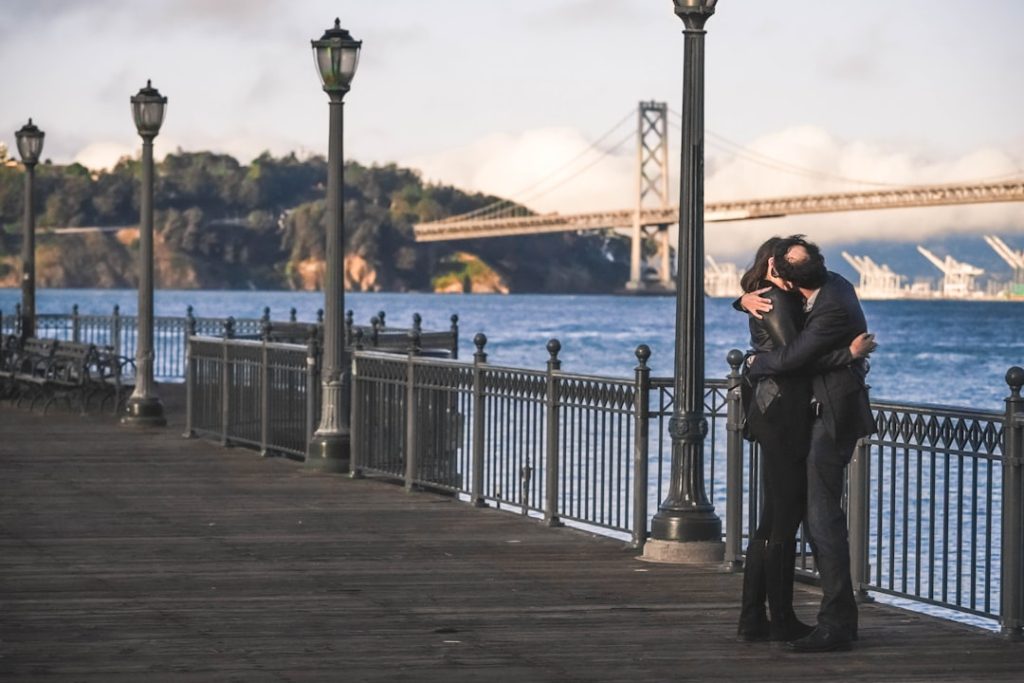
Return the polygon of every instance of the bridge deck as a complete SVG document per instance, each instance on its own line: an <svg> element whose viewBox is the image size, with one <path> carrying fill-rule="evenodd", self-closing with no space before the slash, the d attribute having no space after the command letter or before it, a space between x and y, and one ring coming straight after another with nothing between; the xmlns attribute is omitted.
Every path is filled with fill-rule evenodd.
<svg viewBox="0 0 1024 683"><path fill-rule="evenodd" d="M862 609L861 641L853 652L814 656L789 654L763 644L743 645L733 642L740 578L717 571L640 563L618 543L488 510L374 481L304 473L299 463L261 458L250 451L179 439L181 388L163 388L173 426L150 435L118 427L111 420L52 414L47 419L3 404L0 413L0 680L138 681L142 680L525 681L791 680L824 677L846 680L1019 680L1024 663L1024 646L959 625L876 605ZM817 600L813 588L798 588L798 612L811 615Z"/></svg>

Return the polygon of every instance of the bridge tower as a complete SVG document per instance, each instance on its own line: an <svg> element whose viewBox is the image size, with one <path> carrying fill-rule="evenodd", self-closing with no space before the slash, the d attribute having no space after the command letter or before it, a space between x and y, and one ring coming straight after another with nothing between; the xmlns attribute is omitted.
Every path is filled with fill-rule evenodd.
<svg viewBox="0 0 1024 683"><path fill-rule="evenodd" d="M663 102L641 101L638 110L637 197L633 219L631 247L630 276L627 288L633 290L645 289L654 284L645 280L643 270L643 243L653 232L658 244L658 288L672 288L672 280L668 224L644 225L641 220L641 212L647 208L669 209L669 196L667 120L668 105Z"/></svg>

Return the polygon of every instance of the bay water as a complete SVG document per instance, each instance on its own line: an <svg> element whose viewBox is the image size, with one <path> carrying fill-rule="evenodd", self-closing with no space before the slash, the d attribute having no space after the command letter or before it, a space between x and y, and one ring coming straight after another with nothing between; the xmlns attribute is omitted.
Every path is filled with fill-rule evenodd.
<svg viewBox="0 0 1024 683"><path fill-rule="evenodd" d="M675 304L673 298L591 295L450 295L426 293L347 293L345 307L354 311L356 322L364 324L383 310L389 327L409 327L414 313L422 315L424 330L448 329L453 313L459 316L460 358L472 358L474 334L485 333L490 363L542 369L548 357L545 345L551 337L560 340L562 366L565 371L630 378L636 364L635 347L646 343L652 352L649 363L655 376L672 376ZM1001 411L1008 389L1003 377L1010 366L1024 364L1024 302L891 300L862 302L871 332L875 332L880 348L872 355L869 379L873 398ZM258 318L268 306L273 320L285 320L294 306L301 321L313 321L324 299L319 292L159 290L155 294L155 314L182 317L190 304L201 317ZM733 310L729 299L705 299L706 377L723 377L729 372L725 356L731 348L748 348L747 317ZM39 313L67 313L77 303L82 314L109 314L116 303L124 314L133 314L138 306L136 290L42 289L36 294ZM0 289L0 311L11 316L21 293L14 289Z"/></svg>

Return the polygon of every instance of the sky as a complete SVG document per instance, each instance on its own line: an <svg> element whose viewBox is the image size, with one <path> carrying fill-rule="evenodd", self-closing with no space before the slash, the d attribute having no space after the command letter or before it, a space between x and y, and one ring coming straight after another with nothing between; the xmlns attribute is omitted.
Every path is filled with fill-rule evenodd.
<svg viewBox="0 0 1024 683"><path fill-rule="evenodd" d="M518 199L537 210L566 212L629 207L635 202L636 108L641 99L668 102L671 187L677 190L683 30L669 0L253 0L4 0L0 5L2 83L0 139L14 150L14 132L30 116L47 133L43 157L100 168L140 149L127 101L150 78L170 102L156 147L157 155L178 149L222 151L246 162L261 152L326 153L328 101L319 84L309 44L336 18L363 44L360 65L345 103L345 156L365 164L394 162L420 170L426 179ZM862 189L888 185L978 181L1024 175L1024 40L1024 1L1004 0L863 0L856 2L720 0L706 37L707 200L722 200ZM1024 203L808 216L707 226L708 250L721 256L749 253L753 243L771 234L804 231L824 244L866 239L927 239L948 234L994 232L1024 249Z"/></svg>

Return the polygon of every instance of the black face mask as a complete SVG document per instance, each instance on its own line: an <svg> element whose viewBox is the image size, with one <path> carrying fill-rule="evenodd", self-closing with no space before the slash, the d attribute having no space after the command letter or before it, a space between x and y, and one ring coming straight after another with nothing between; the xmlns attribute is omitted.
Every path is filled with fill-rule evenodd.
<svg viewBox="0 0 1024 683"><path fill-rule="evenodd" d="M824 285L827 279L828 273L823 260L811 258L795 264L787 261L777 267L782 278L791 282L797 287L807 289L817 289Z"/></svg>

